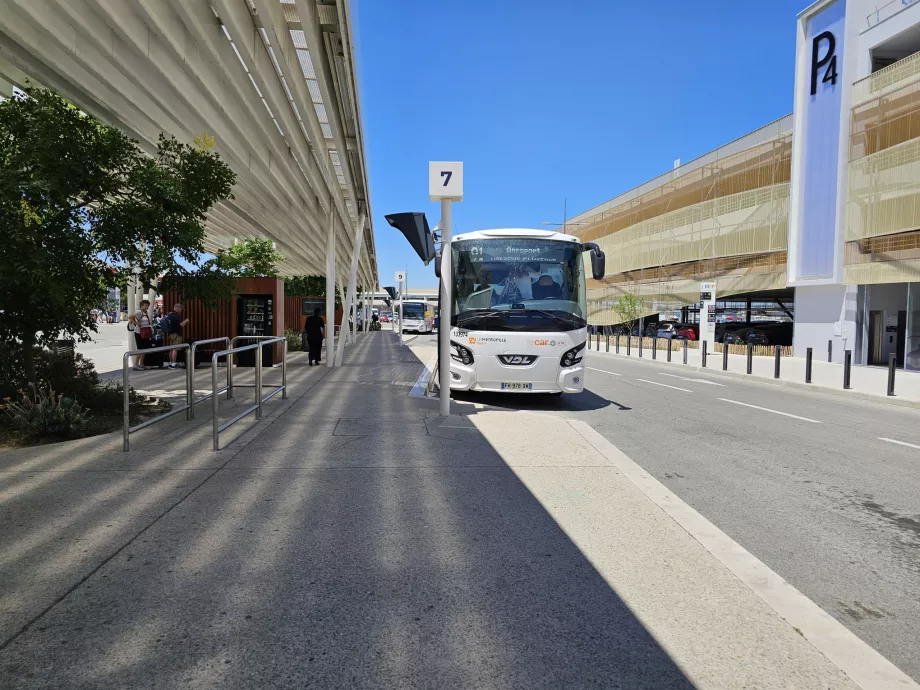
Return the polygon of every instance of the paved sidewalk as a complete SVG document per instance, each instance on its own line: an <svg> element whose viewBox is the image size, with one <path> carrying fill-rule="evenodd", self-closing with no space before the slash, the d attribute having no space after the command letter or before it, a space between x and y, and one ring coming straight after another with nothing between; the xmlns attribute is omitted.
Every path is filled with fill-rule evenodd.
<svg viewBox="0 0 920 690"><path fill-rule="evenodd" d="M805 384L805 359L797 357L781 357L781 378L777 381L774 376L775 359L771 356L753 356L752 361L752 376L770 383L800 387L811 387L852 397L912 407L920 407L920 372L896 370L895 397L887 397L888 368L884 367L851 366L851 390L843 390L843 364L826 362L827 353L823 352L824 360L816 351L812 364L812 384ZM671 365L686 366L702 370L702 354L700 349L687 348L687 365L683 364L683 344L674 340ZM626 357L626 338L621 336L619 354L615 350L615 340L611 336L609 353L606 348L606 341L602 336L599 350L595 350L595 339L591 339L591 352L618 357ZM728 375L746 376L746 355L729 354ZM723 373L723 354L719 352L708 354L706 372ZM666 341L660 339L656 362L660 364L666 364ZM629 357L639 360L638 339L634 337ZM652 349L644 347L641 359L652 361Z"/></svg>
<svg viewBox="0 0 920 690"><path fill-rule="evenodd" d="M798 627L778 614L769 597L785 591L780 581L766 594L752 585L702 536L668 508L616 450L586 428L554 415L502 411L455 402L456 416L438 418L436 401L407 395L423 369L420 358L388 332L370 333L347 350L344 368L290 366L291 398L270 402L262 422L242 422L220 453L211 452L207 409L193 422L170 420L159 425L177 435L174 448L163 449L164 431L136 434L130 454L120 454L120 436L2 454L0 467L0 688L484 687L725 688L748 687L857 688L830 657L855 648L870 672L884 666L868 649L825 629L819 612ZM909 687L888 681L861 687Z"/></svg>

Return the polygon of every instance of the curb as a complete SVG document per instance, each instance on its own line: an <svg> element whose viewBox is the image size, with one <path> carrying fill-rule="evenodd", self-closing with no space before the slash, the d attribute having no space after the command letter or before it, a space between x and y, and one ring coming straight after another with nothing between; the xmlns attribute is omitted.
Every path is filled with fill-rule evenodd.
<svg viewBox="0 0 920 690"><path fill-rule="evenodd" d="M665 361L600 351L592 349L587 352L609 357L664 366L675 366L685 370L752 382L819 393L824 393L840 397L883 404L903 408L920 410L920 401L914 401L902 398L883 396L859 391L838 389L817 384L770 378L757 375L735 372L689 364L685 365L673 362L669 364Z"/></svg>

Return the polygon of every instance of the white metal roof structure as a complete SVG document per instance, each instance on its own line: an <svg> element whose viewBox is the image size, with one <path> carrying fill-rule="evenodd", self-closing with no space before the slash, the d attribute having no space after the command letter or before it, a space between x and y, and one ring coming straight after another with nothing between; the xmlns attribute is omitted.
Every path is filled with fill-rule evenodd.
<svg viewBox="0 0 920 690"><path fill-rule="evenodd" d="M374 288L378 283L355 64L355 54L348 0L0 0L0 79L22 88L26 79L59 92L86 111L137 139L144 150L153 151L161 131L189 143L203 132L214 138L217 152L239 176L231 199L216 205L207 219L207 250L213 251L249 237L271 238L285 258L281 273L299 275L326 274L327 236L331 223L335 235L336 276L347 276L356 236L362 244L356 282Z"/></svg>

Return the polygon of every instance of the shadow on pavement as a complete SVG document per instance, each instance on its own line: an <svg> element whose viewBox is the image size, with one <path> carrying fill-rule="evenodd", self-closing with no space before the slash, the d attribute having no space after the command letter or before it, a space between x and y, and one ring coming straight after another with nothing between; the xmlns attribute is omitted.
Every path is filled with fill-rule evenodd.
<svg viewBox="0 0 920 690"><path fill-rule="evenodd" d="M140 518L146 529L71 593L0 650L0 686L5 688L100 687L292 687L689 688L693 685L476 428L436 425L436 402L408 398L409 384L422 366L384 334L372 334L350 349L345 367L331 371L246 446L228 450L223 467L183 499L166 496ZM109 490L110 510L88 510L78 502L98 479L79 472L55 489L83 511L82 534L68 534L77 542L103 529L119 501L149 504L154 498L141 490L151 475L126 473L131 485ZM56 566L54 549L40 557L11 558L5 564L27 577L29 570ZM182 472L166 472L159 490L190 482ZM610 404L594 395L587 404ZM74 584L82 571L73 566Z"/></svg>

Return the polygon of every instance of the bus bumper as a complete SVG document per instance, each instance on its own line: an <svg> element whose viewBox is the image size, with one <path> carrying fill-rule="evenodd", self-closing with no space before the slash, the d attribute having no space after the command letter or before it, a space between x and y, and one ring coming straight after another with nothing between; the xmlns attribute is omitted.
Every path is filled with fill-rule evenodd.
<svg viewBox="0 0 920 690"><path fill-rule="evenodd" d="M556 381L527 381L533 385L531 390L503 390L501 381L478 379L474 368L451 360L451 390L466 391L530 393L578 393L584 390L584 366L580 364L559 370Z"/></svg>

